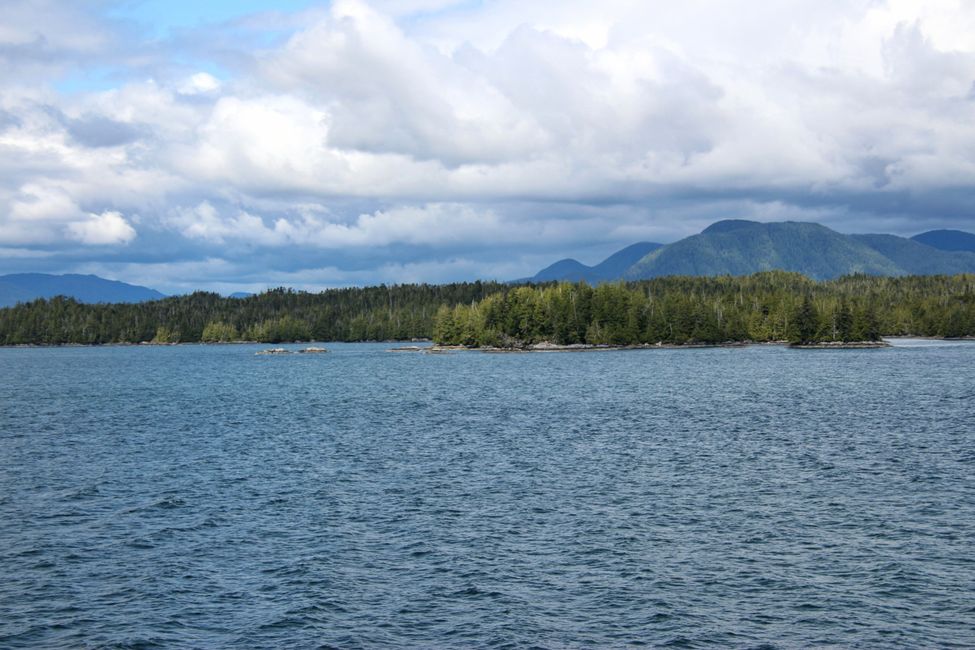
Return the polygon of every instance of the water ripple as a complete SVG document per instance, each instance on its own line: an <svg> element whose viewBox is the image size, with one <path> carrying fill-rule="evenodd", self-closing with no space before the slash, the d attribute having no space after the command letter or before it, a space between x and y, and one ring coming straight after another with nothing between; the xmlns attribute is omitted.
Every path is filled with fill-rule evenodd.
<svg viewBox="0 0 975 650"><path fill-rule="evenodd" d="M381 345L336 345L324 358L288 357L264 364L249 346L0 350L0 564L0 647L154 648L158 647L325 648L389 647L496 648L630 647L775 649L801 647L975 647L975 483L970 406L975 377L975 345L926 345L875 351L829 351L813 354L766 346L731 350L655 350L586 355L387 355Z"/></svg>

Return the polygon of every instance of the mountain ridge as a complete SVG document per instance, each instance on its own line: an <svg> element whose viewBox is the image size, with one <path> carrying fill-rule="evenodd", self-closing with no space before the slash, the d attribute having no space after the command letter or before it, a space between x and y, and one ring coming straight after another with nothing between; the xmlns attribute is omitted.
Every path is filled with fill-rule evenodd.
<svg viewBox="0 0 975 650"><path fill-rule="evenodd" d="M654 245L647 253L623 269L618 263L599 273L592 271L612 259L629 259L619 254L635 249L639 244L624 248L599 265L588 267L574 260L562 260L542 270L527 281L536 282L559 280L598 282L647 279L669 275L745 275L768 270L794 271L819 280L857 273L888 276L975 273L975 235L961 231L932 231L909 238L886 234L842 234L818 223L793 221L775 222L759 222L739 219L716 221L699 233L666 245ZM933 246L923 240L932 238L943 247ZM964 249L969 237L972 241L973 250Z"/></svg>
<svg viewBox="0 0 975 650"><path fill-rule="evenodd" d="M929 231L915 235L911 239L935 248L946 251L960 251L975 252L975 234L957 230L942 229Z"/></svg>
<svg viewBox="0 0 975 650"><path fill-rule="evenodd" d="M0 307L12 306L21 302L27 302L40 298L50 298L60 295L70 297L85 303L133 303L166 298L165 294L143 286L107 279L94 275L69 274L57 275L38 273L18 273L0 276Z"/></svg>
<svg viewBox="0 0 975 650"><path fill-rule="evenodd" d="M665 245L654 242L639 242L628 246L614 253L596 265L589 266L570 258L560 260L546 267L531 277L518 282L526 282L567 281L576 282L582 280L593 283L612 280L617 277L633 264L648 254Z"/></svg>

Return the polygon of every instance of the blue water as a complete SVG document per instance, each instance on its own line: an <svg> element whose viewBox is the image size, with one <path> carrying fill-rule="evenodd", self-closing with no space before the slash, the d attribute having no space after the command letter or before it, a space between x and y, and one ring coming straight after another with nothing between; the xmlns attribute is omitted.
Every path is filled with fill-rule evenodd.
<svg viewBox="0 0 975 650"><path fill-rule="evenodd" d="M382 344L330 345L327 355L255 356L250 345L0 350L0 647L623 647L975 647L975 344L903 343L885 350L801 351L778 347L535 354L392 354Z"/></svg>

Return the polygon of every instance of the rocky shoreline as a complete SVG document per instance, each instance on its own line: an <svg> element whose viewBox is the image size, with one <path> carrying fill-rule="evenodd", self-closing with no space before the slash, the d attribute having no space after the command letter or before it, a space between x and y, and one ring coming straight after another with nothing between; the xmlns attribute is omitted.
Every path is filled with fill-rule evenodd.
<svg viewBox="0 0 975 650"><path fill-rule="evenodd" d="M828 342L790 344L790 347L796 349L868 349L892 347L891 344L885 341L853 341L849 342L833 341L826 341Z"/></svg>
<svg viewBox="0 0 975 650"><path fill-rule="evenodd" d="M797 349L864 349L892 347L886 340L913 339L936 341L975 341L975 336L947 337L908 335L884 336L884 341L838 342L827 342L804 344L791 344L787 341L734 341L715 343L612 345L580 344L561 345L548 342L541 342L522 346L500 347L477 347L436 345L424 346L416 345L388 348L387 352L410 353L446 353L456 351L476 351L498 353L605 351L652 349L686 349L740 347L763 345L786 346ZM83 348L91 347L182 346L258 345L257 341L187 342L176 343L143 341L138 343L121 342L86 344L81 343L0 345L0 348L56 348L60 347ZM413 343L430 341L421 339L398 341L361 341L367 343ZM277 348L285 351L277 354L306 352ZM307 352L319 352L310 347ZM267 350L259 353L271 354ZM297 340L289 343L303 343Z"/></svg>
<svg viewBox="0 0 975 650"><path fill-rule="evenodd" d="M501 347L495 346L470 347L466 346L433 345L423 350L429 353L447 353L457 351L473 351L487 353L589 352L635 350L664 349L693 349L735 347L743 347L756 344L751 342L730 342L713 344L697 343L684 344L680 345L659 343L654 344L621 345L599 344L572 344L562 345L549 342L541 342L522 346Z"/></svg>
<svg viewBox="0 0 975 650"><path fill-rule="evenodd" d="M293 350L277 347L279 348L271 348L255 352L255 355L278 355L301 354L320 354L329 352L326 348L320 347L309 347L297 350Z"/></svg>
<svg viewBox="0 0 975 650"><path fill-rule="evenodd" d="M396 348L389 351L410 351L430 353L448 353L458 351L471 351L488 353L583 352L668 349L738 348L756 345L771 345L788 347L794 349L875 349L891 347L886 341L857 341L847 342L833 341L817 343L795 344L784 341L757 342L753 341L733 341L718 343L704 343L670 344L663 343L627 345L589 344L575 344L561 345L545 341L540 343L506 347L487 346L479 347L443 345L435 345L427 347Z"/></svg>

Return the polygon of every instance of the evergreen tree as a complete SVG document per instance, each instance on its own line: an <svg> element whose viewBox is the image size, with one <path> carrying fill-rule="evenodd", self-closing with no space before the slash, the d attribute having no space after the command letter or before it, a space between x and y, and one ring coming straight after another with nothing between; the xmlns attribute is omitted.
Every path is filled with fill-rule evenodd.
<svg viewBox="0 0 975 650"><path fill-rule="evenodd" d="M583 342L623 344L793 340L798 342L876 340L882 335L975 336L975 275L896 277L853 276L817 283L794 273L768 272L742 277L669 277L624 284L590 285L562 283L522 286L480 282L443 285L403 285L330 290L318 294L276 289L244 299L228 299L206 291L139 304L86 305L69 298L40 299L0 310L0 345L25 344L179 342L242 340L275 342L309 340L379 340L426 337L470 345L523 345L545 340L565 344Z"/></svg>
<svg viewBox="0 0 975 650"><path fill-rule="evenodd" d="M810 296L806 294L800 307L797 311L794 320L793 330L794 334L790 340L794 343L809 343L817 340L817 335L820 325L818 312Z"/></svg>

